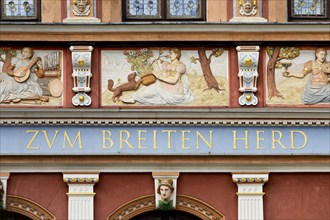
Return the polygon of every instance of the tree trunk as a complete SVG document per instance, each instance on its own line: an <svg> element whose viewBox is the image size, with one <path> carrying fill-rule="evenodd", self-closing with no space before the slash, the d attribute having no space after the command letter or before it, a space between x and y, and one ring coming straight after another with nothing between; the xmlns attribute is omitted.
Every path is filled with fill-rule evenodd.
<svg viewBox="0 0 330 220"><path fill-rule="evenodd" d="M9 49L6 53L5 60L2 68L2 72L6 73L7 72L9 67L10 67L12 58L12 54L11 56L10 51Z"/></svg>
<svg viewBox="0 0 330 220"><path fill-rule="evenodd" d="M199 59L203 73L204 78L207 84L208 88L204 89L204 91L206 90L215 89L218 93L221 89L219 87L218 83L213 75L213 74L210 67L210 60L207 59L204 47L199 47L198 50Z"/></svg>
<svg viewBox="0 0 330 220"><path fill-rule="evenodd" d="M277 89L276 87L275 78L275 67L280 51L280 47L275 47L273 53L268 62L267 67L267 77L268 95L269 99L270 99L276 96L276 97L280 97L283 98L283 97Z"/></svg>

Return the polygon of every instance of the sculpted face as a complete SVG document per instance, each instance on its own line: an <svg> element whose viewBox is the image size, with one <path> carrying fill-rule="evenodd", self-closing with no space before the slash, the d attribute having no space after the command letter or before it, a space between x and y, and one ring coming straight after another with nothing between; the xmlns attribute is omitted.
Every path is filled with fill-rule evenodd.
<svg viewBox="0 0 330 220"><path fill-rule="evenodd" d="M24 60L29 59L33 56L33 52L28 48L23 48L21 52L22 59Z"/></svg>
<svg viewBox="0 0 330 220"><path fill-rule="evenodd" d="M243 3L243 8L246 13L247 11L247 13L252 11L253 7L253 0L244 0Z"/></svg>
<svg viewBox="0 0 330 220"><path fill-rule="evenodd" d="M86 8L87 2L87 0L77 0L76 3L76 5L78 9L80 12L84 12Z"/></svg>
<svg viewBox="0 0 330 220"><path fill-rule="evenodd" d="M327 52L322 50L317 53L316 54L317 61L321 62L319 63L324 63L326 60Z"/></svg>
<svg viewBox="0 0 330 220"><path fill-rule="evenodd" d="M169 200L170 197L172 193L171 189L167 186L163 185L158 189L160 189L160 193L162 200Z"/></svg>

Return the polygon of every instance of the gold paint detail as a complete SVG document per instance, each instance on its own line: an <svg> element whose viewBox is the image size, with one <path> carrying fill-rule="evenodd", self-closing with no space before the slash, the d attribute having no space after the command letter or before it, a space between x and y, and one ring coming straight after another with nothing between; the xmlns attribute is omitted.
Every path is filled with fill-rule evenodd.
<svg viewBox="0 0 330 220"><path fill-rule="evenodd" d="M67 183L96 183L100 180L97 178L63 178L63 181Z"/></svg>
<svg viewBox="0 0 330 220"><path fill-rule="evenodd" d="M249 58L246 58L244 62L245 62L245 65L249 67L250 66L252 65L252 59L248 57Z"/></svg>
<svg viewBox="0 0 330 220"><path fill-rule="evenodd" d="M233 178L233 182L238 183L265 183L269 180L266 178Z"/></svg>
<svg viewBox="0 0 330 220"><path fill-rule="evenodd" d="M78 61L78 65L80 66L84 66L85 62L81 57Z"/></svg>
<svg viewBox="0 0 330 220"><path fill-rule="evenodd" d="M80 102L84 101L85 97L84 99L84 96L79 96L79 101L82 101Z"/></svg>
<svg viewBox="0 0 330 220"><path fill-rule="evenodd" d="M251 101L252 98L251 95L246 95L246 99L247 101Z"/></svg>
<svg viewBox="0 0 330 220"><path fill-rule="evenodd" d="M226 219L224 215L208 204L198 199L189 196L183 195L177 195L176 210L187 212L199 217L202 219L222 220ZM155 203L155 195L147 195L149 196L144 196L133 200L123 205L110 214L107 218L109 220L128 220L138 215L149 211L156 210Z"/></svg>
<svg viewBox="0 0 330 220"><path fill-rule="evenodd" d="M23 197L11 195L7 195L6 202L6 209L4 210L8 211L18 213L28 217L34 220L56 220L56 217L49 211L44 207L37 203Z"/></svg>

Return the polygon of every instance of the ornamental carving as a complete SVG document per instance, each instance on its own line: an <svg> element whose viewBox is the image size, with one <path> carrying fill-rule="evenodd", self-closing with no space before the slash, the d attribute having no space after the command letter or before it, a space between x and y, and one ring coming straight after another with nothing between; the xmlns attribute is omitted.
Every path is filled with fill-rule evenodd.
<svg viewBox="0 0 330 220"><path fill-rule="evenodd" d="M247 16L256 15L257 13L257 0L240 0L239 2L240 10L240 14L243 15Z"/></svg>
<svg viewBox="0 0 330 220"><path fill-rule="evenodd" d="M90 0L73 0L73 14L76 16L89 16L90 12L91 4Z"/></svg>

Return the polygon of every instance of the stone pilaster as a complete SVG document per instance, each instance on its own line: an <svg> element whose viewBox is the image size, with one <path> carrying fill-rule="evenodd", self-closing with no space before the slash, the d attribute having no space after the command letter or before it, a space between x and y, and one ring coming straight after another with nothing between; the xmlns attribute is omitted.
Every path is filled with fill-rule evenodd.
<svg viewBox="0 0 330 220"><path fill-rule="evenodd" d="M10 173L0 173L0 178L1 184L0 182L0 187L2 187L2 190L0 190L0 195L2 195L2 197L0 197L1 200L2 198L3 206L2 208L4 209L6 208L6 204L7 188L7 180L9 179Z"/></svg>
<svg viewBox="0 0 330 220"><path fill-rule="evenodd" d="M69 202L68 203L68 220L83 220L87 219L91 220L94 219L94 197L95 195L93 187L98 182L99 178L99 174L63 174L63 180L68 184L69 188L69 192L67 193Z"/></svg>
<svg viewBox="0 0 330 220"><path fill-rule="evenodd" d="M237 197L238 195L238 220L264 220L263 203L263 194L264 196L263 187L264 183L268 181L268 174L232 174L233 181L237 184L238 188Z"/></svg>

